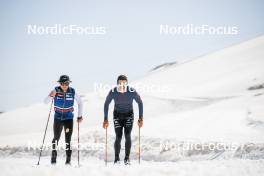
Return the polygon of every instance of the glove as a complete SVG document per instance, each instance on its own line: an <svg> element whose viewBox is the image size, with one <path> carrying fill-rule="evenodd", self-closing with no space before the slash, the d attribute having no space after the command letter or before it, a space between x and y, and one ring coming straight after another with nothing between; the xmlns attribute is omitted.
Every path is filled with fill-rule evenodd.
<svg viewBox="0 0 264 176"><path fill-rule="evenodd" d="M138 119L138 125L140 129L143 125L143 119L141 118Z"/></svg>
<svg viewBox="0 0 264 176"><path fill-rule="evenodd" d="M82 122L83 118L82 116L81 116L77 118L77 122Z"/></svg>
<svg viewBox="0 0 264 176"><path fill-rule="evenodd" d="M109 124L108 120L104 120L103 125L104 130L105 129L108 128Z"/></svg>
<svg viewBox="0 0 264 176"><path fill-rule="evenodd" d="M49 96L51 97L55 97L57 93L54 89L53 91L50 92Z"/></svg>

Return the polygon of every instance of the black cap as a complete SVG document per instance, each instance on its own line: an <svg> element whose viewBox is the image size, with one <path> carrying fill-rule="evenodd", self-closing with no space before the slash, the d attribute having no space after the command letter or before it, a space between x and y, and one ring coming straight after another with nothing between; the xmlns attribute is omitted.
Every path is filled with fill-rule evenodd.
<svg viewBox="0 0 264 176"><path fill-rule="evenodd" d="M60 83L71 82L70 79L68 75L61 75L58 81Z"/></svg>
<svg viewBox="0 0 264 176"><path fill-rule="evenodd" d="M119 80L124 80L128 81L127 76L123 75L119 75L117 79L117 84Z"/></svg>

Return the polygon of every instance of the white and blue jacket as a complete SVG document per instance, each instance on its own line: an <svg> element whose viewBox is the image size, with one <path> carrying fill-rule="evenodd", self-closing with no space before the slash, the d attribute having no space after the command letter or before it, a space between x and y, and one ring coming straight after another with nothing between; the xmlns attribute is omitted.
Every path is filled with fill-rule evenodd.
<svg viewBox="0 0 264 176"><path fill-rule="evenodd" d="M82 106L82 101L79 95L77 94L76 93L74 89L70 87L68 88L67 92L63 92L63 91L60 86L56 87L55 88L56 93L55 97L52 97L48 96L45 100L45 103L48 103L54 98L54 112L55 110L54 117L56 119L65 120L69 119L73 119L74 115L73 113L74 109L74 100L76 100L78 104L78 117L81 117L82 115L82 110L83 104Z"/></svg>

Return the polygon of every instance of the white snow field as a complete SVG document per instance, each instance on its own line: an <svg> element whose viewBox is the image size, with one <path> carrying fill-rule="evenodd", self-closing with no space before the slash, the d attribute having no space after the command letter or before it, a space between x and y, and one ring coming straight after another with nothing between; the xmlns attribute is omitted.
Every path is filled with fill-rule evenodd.
<svg viewBox="0 0 264 176"><path fill-rule="evenodd" d="M264 60L264 35L256 38L180 64L170 64L148 73L142 78L131 83L136 87L144 102L144 126L141 131L141 153L142 161L140 166L137 161L138 152L138 130L135 119L133 134L133 145L131 153L132 166L113 166L113 153L114 131L112 123L108 129L109 135L108 153L109 162L106 168L104 164L104 150L105 132L102 128L103 112L103 106L106 92L93 92L83 95L85 119L80 128L80 143L88 144L89 148L80 150L81 167L77 167L77 150L73 149L72 163L70 167L64 165L65 160L64 151L59 150L58 163L55 167L50 165L50 150L44 150L40 165L36 166L39 151L28 147L29 143L40 147L50 106L42 103L0 114L0 165L1 175L83 175L87 174L94 175L206 175L264 175ZM52 126L53 120L51 116L45 144L50 145L52 138ZM149 91L141 87L145 87L166 88L166 91ZM76 145L77 133L77 127L75 123L73 138L73 145ZM137 120L137 105L135 104L135 116ZM63 144L64 136L63 134L59 143ZM122 146L121 159L125 153ZM199 148L185 147L195 145ZM211 146L221 146L218 148L211 148ZM110 120L111 116L112 106L110 110Z"/></svg>

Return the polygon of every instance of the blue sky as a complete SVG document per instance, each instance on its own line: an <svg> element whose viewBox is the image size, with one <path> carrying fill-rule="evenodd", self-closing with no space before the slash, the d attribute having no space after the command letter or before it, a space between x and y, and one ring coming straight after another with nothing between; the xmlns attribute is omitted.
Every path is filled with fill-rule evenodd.
<svg viewBox="0 0 264 176"><path fill-rule="evenodd" d="M188 0L182 1L174 0L140 1L136 0L130 1L119 1L81 0L69 1L62 0L58 1L52 0L42 1L24 0L0 1L1 39L0 44L0 77L1 81L0 94L1 99L0 106L0 111L5 111L43 101L43 97L56 85L56 81L61 74L67 74L72 78L74 87L81 92L91 91L94 82L115 83L117 75L123 73L128 75L131 81L145 75L149 69L165 62L171 62L183 59L190 59L258 36L264 34L263 13L264 1L258 0L247 0L243 1L235 0L207 1L203 0ZM28 35L26 27L30 24L51 26L55 24L69 25L73 24L81 26L98 25L105 26L107 33L102 36L82 36L74 35L66 36L62 35L52 36ZM190 35L164 36L159 34L159 24L168 24L173 26L190 24L219 26L223 25L239 27L239 35L221 35L217 36L207 35L198 36Z"/></svg>

